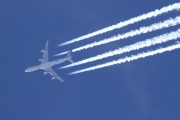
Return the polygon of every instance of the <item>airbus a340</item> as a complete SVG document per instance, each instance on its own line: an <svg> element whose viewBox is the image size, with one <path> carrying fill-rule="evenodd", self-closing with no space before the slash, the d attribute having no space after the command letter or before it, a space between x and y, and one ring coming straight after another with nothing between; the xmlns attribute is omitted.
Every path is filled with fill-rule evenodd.
<svg viewBox="0 0 180 120"><path fill-rule="evenodd" d="M51 61L49 61L48 56L48 42L50 41L47 41L45 47L45 49L40 51L43 52L43 58L38 61L41 61L41 64L27 68L25 71L26 72L30 72L35 71L41 69L45 70L44 74L48 74L48 73L52 75L51 81L52 80L56 79L62 82L64 82L64 80L57 75L53 70L51 67L57 64L59 64L68 60L69 61L72 63L73 63L72 57L71 56L70 51L68 51L67 56L67 57Z"/></svg>

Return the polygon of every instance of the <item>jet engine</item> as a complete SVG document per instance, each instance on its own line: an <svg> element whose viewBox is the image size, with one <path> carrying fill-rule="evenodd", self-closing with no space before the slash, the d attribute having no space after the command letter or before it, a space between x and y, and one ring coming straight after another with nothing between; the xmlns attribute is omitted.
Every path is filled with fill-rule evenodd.
<svg viewBox="0 0 180 120"><path fill-rule="evenodd" d="M52 77L51 80L57 79L56 78L56 77Z"/></svg>
<svg viewBox="0 0 180 120"><path fill-rule="evenodd" d="M45 50L41 50L41 52L45 52Z"/></svg>
<svg viewBox="0 0 180 120"><path fill-rule="evenodd" d="M40 63L42 60L43 59L39 59Z"/></svg>
<svg viewBox="0 0 180 120"><path fill-rule="evenodd" d="M44 76L46 74L48 74L48 72L44 72Z"/></svg>

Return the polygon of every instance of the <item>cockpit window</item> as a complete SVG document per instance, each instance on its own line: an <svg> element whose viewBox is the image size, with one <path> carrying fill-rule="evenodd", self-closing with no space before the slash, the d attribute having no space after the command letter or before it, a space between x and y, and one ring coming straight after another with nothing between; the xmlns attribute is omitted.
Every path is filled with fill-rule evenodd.
<svg viewBox="0 0 180 120"><path fill-rule="evenodd" d="M37 65L30 67L31 68L37 67Z"/></svg>

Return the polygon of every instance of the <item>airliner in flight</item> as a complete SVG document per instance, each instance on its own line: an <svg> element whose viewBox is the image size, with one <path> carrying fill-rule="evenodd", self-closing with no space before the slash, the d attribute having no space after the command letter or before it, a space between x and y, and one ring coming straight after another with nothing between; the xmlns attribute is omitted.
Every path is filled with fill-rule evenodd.
<svg viewBox="0 0 180 120"><path fill-rule="evenodd" d="M48 73L52 75L53 77L50 79L52 80L56 79L62 82L64 82L64 80L57 75L53 70L51 67L57 64L59 64L68 60L68 62L69 60L72 64L73 62L70 52L72 51L68 51L67 56L67 57L51 61L49 61L48 56L48 44L49 40L46 42L45 49L40 51L43 52L43 58L38 60L41 61L41 64L27 68L25 71L26 72L30 72L35 71L41 69L45 70L44 74L48 74Z"/></svg>

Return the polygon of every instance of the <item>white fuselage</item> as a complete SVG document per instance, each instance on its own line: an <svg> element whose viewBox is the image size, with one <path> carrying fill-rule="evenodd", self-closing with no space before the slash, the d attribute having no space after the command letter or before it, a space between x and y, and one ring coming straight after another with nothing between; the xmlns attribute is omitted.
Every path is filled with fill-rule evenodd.
<svg viewBox="0 0 180 120"><path fill-rule="evenodd" d="M57 64L59 64L66 61L70 59L70 57L66 57L68 58L64 58L55 60L45 63L38 65L30 67L25 70L25 72L30 72L40 69L45 69L53 66Z"/></svg>

